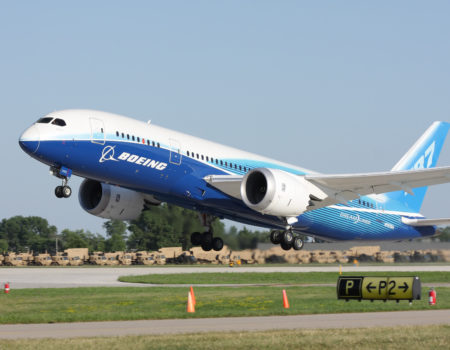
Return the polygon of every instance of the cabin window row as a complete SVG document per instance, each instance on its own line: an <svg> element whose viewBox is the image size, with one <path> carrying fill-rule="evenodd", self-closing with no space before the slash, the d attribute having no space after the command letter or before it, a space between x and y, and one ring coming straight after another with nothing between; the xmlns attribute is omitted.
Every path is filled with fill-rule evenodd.
<svg viewBox="0 0 450 350"><path fill-rule="evenodd" d="M116 131L116 136L125 139L133 141L140 143L142 139L142 143L151 146L160 148L160 144L159 142L151 141L148 139L137 137L133 136L135 135L126 134L122 132Z"/></svg>
<svg viewBox="0 0 450 350"><path fill-rule="evenodd" d="M215 158L207 156L202 155L198 153L192 152L187 151L187 156L201 160L205 160L208 162L218 165L227 167L231 169L234 169L246 172L250 170L250 168L245 166L239 165L235 163L225 161Z"/></svg>
<svg viewBox="0 0 450 350"><path fill-rule="evenodd" d="M359 199L358 200L358 204L371 208L375 208L374 204L369 202L363 201Z"/></svg>

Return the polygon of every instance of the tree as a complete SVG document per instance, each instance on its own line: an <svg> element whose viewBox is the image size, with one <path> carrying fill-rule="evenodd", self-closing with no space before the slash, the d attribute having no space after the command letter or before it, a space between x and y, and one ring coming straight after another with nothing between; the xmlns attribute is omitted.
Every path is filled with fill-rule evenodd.
<svg viewBox="0 0 450 350"><path fill-rule="evenodd" d="M151 207L143 212L138 219L131 221L128 229L131 233L128 238L127 244L130 249L147 250L156 250L162 247L182 245L183 249L187 249L191 247L190 238L191 233L197 231L202 232L203 230L196 212L173 205L163 204L161 206L155 207Z"/></svg>
<svg viewBox="0 0 450 350"><path fill-rule="evenodd" d="M445 227L444 229L440 230L440 234L438 236L439 240L443 242L447 242L450 241L450 227Z"/></svg>
<svg viewBox="0 0 450 350"><path fill-rule="evenodd" d="M110 220L105 222L103 226L106 230L107 236L109 237L105 242L105 247L107 251L122 251L126 250L126 238L127 234L126 233L127 227L126 223L120 220Z"/></svg>
<svg viewBox="0 0 450 350"><path fill-rule="evenodd" d="M60 238L60 244L61 250L72 248L87 248L91 251L105 251L105 238L99 234L95 234L95 235L88 231L80 230L73 231L66 229L61 232Z"/></svg>
<svg viewBox="0 0 450 350"><path fill-rule="evenodd" d="M50 226L46 219L38 217L29 217L15 216L8 219L3 219L0 225L0 239L6 240L8 245L7 249L16 252L31 250L37 252L43 252L54 246L55 239L57 234L57 230L55 226Z"/></svg>

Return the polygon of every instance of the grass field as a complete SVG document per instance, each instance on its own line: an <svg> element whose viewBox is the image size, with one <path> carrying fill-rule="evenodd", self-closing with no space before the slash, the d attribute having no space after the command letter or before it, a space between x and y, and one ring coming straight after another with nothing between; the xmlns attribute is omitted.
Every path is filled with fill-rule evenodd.
<svg viewBox="0 0 450 350"><path fill-rule="evenodd" d="M356 301L347 302L336 299L336 287L272 287L263 286L261 287L198 287L194 289L197 302L195 314L186 314L186 307L188 288L142 287L49 289L31 289L13 290L10 295L0 294L0 323L43 323L89 321L156 319L203 317L252 316L353 312L412 310L429 309L426 296L427 288L422 289L422 300L414 301L411 307L408 302ZM436 289L438 297L436 308L450 308L450 288L441 287ZM290 309L282 309L282 288L287 290L290 305Z"/></svg>
<svg viewBox="0 0 450 350"><path fill-rule="evenodd" d="M299 330L239 333L233 332L180 335L148 336L136 336L101 338L84 338L53 340L46 339L32 340L18 340L12 341L0 340L0 349L7 349L33 350L38 349L54 350L58 349L78 349L82 350L91 349L129 349L140 350L144 349L181 350L191 349L202 350L208 350L212 348L216 350L227 349L241 350L260 349L265 350L316 349L406 349L410 350L419 349L448 349L450 342L450 326L429 326L423 327L365 328L367 329Z"/></svg>
<svg viewBox="0 0 450 350"><path fill-rule="evenodd" d="M337 282L338 272L303 272L299 273L295 272L271 273L250 273L199 273L177 274L154 274L135 276L124 276L119 278L120 281L125 282L159 284L261 284L290 284L333 283ZM345 276L357 275L372 276L419 276L422 283L450 283L450 272L365 272L356 273L352 272L342 274Z"/></svg>

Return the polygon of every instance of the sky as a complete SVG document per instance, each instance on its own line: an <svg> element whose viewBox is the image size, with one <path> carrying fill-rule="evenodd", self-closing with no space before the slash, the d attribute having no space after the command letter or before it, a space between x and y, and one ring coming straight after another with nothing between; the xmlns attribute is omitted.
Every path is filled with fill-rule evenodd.
<svg viewBox="0 0 450 350"><path fill-rule="evenodd" d="M68 200L55 199L53 191L60 181L50 175L47 167L26 155L17 144L20 134L37 119L55 110L73 108L89 108L121 114L231 146L324 173L353 173L389 170L434 120L450 121L450 3L446 1L377 1L372 2L350 1L109 1L0 1L0 114L2 136L0 140L0 219L16 215L44 217L59 229L84 229L103 234L103 220L84 212L78 202L77 192L81 179L71 178L74 195ZM450 217L450 184L430 187L421 212L428 217ZM450 140L444 145L438 165L450 165Z"/></svg>

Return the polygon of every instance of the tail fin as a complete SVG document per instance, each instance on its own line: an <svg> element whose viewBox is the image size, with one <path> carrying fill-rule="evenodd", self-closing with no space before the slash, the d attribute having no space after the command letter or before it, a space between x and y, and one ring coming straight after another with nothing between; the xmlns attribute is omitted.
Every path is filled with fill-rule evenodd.
<svg viewBox="0 0 450 350"><path fill-rule="evenodd" d="M399 161L392 169L392 171L408 170L412 169L429 168L435 167L446 137L450 127L450 123L442 122L434 122ZM414 195L412 196L402 191L389 193L385 195L389 200L393 200L404 204L405 209L414 212L419 212L428 187L422 187L413 189Z"/></svg>

